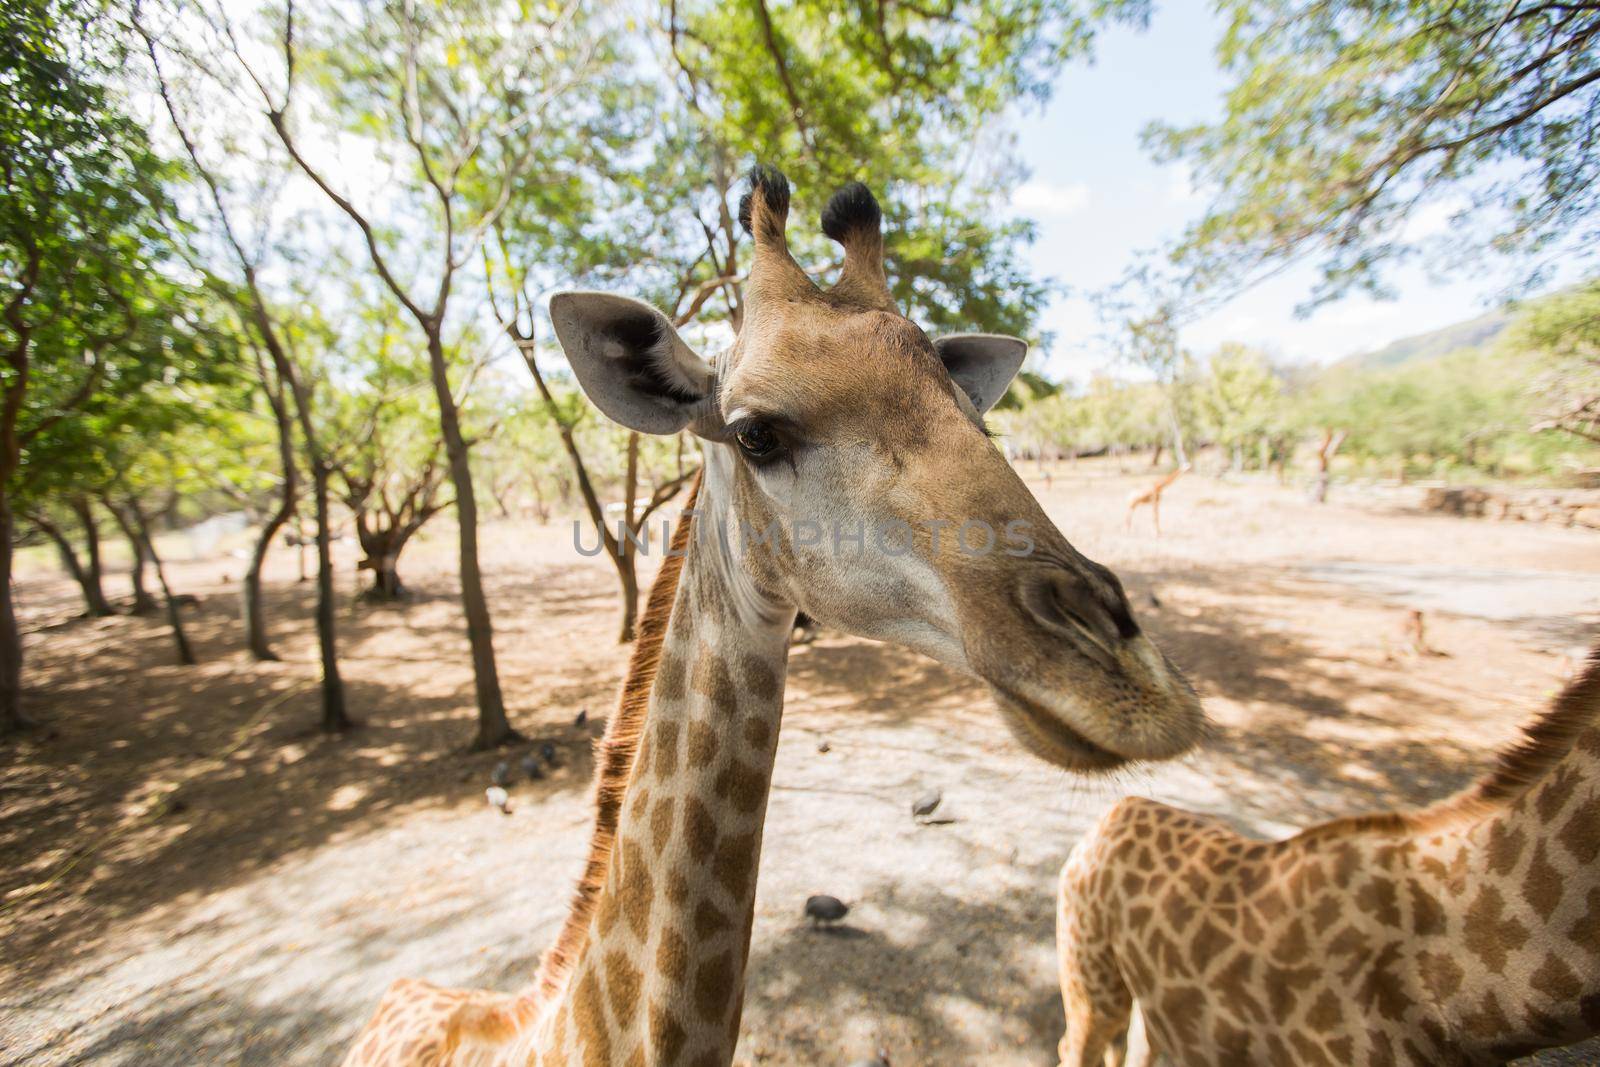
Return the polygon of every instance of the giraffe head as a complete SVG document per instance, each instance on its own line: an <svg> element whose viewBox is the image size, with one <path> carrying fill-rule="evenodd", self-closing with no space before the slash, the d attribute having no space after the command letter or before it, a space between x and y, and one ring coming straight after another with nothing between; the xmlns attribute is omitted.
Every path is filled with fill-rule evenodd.
<svg viewBox="0 0 1600 1067"><path fill-rule="evenodd" d="M567 292L551 298L550 317L580 385L604 414L631 429L662 435L688 429L707 443L706 496L727 501L715 518L731 564L775 619L795 608L848 633L899 643L982 678L991 688L1008 726L1025 746L1052 763L1074 770L1109 769L1130 760L1170 758L1191 746L1204 722L1197 699L1182 675L1140 630L1117 577L1070 546L986 434L981 415L1003 394L1028 350L1022 340L980 333L931 338L897 310L885 278L879 206L863 185L850 185L833 197L822 216L823 231L844 247L844 268L832 288L820 288L791 257L785 237L790 188L781 173L757 167L740 218L755 243L741 329L733 347L711 362L690 349L664 314L640 301L603 293Z"/></svg>

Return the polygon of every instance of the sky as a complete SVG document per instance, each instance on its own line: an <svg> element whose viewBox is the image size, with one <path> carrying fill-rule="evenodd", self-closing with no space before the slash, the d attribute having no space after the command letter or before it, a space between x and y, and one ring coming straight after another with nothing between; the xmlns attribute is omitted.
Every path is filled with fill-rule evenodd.
<svg viewBox="0 0 1600 1067"><path fill-rule="evenodd" d="M1152 120L1184 123L1220 117L1226 84L1214 61L1213 47L1220 31L1209 5L1193 0L1172 0L1158 6L1146 31L1115 26L1101 37L1093 65L1075 62L1057 78L1049 105L1016 119L1019 153L1032 175L1017 191L1013 208L1039 222L1039 238L1029 252L1033 269L1074 291L1053 301L1040 326L1055 335L1042 363L1046 373L1080 382L1097 371L1129 372L1112 364L1101 339L1104 329L1085 294L1113 284L1141 251L1157 249L1203 213L1204 200L1191 188L1183 165L1156 166L1139 143L1140 131ZM1202 355L1228 339L1261 346L1285 361L1325 363L1484 313L1509 279L1486 271L1435 282L1422 266L1406 266L1387 276L1400 298L1385 302L1357 295L1323 306L1308 318L1297 318L1293 309L1311 294L1316 272L1308 267L1295 267L1236 298L1184 329L1183 344ZM1419 211L1409 226L1413 237L1439 236L1450 225L1450 204Z"/></svg>

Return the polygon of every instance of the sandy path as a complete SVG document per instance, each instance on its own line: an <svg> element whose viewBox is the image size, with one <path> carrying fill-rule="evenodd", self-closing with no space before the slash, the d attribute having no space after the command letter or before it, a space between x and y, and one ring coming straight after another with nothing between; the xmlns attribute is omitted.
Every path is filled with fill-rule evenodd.
<svg viewBox="0 0 1600 1067"><path fill-rule="evenodd" d="M978 686L921 658L833 634L795 651L764 850L740 1062L769 1064L841 1064L883 1044L904 1064L1051 1064L1060 1024L1053 963L1051 881L1072 843L1112 799L1134 791L1224 815L1268 835L1329 815L1431 798L1468 780L1491 748L1558 683L1570 650L1600 625L1600 537L1572 531L1305 504L1289 490L1188 478L1164 498L1165 538L1120 531L1120 503L1135 480L1061 469L1039 493L1077 547L1122 573L1150 629L1194 677L1219 728L1214 744L1183 762L1098 783L1080 783L1026 757L1004 733ZM569 723L576 707L607 710L621 668L606 564L573 558L568 528L500 524L488 537L502 667L520 729L560 745L568 767L549 781L515 789L517 811L503 818L480 799L493 756L465 756L471 685L450 598L448 529L434 529L406 574L423 596L405 609L351 609L344 617L352 700L370 726L344 742L306 733L315 703L303 693L252 726L265 687L290 691L311 676L304 614L278 627L287 663L258 667L237 657L234 622L209 605L197 624L205 667L169 668L160 626L142 619L77 624L39 635L33 651L45 679L34 706L58 734L0 755L0 798L18 815L4 828L0 1064L330 1063L392 977L511 988L528 975L559 920L588 825L586 740ZM832 892L855 905L845 930L814 934L798 917L810 892ZM1428 611L1430 640L1449 657L1393 657L1403 607ZM956 823L919 828L908 816L912 797L941 786ZM226 564L175 566L181 581L224 605ZM152 783L174 781L185 804L178 814L138 821ZM20 895L86 842L106 842L48 891ZM21 591L42 612L68 601L58 584L38 579ZM197 760L242 731L246 743L226 761ZM303 613L303 586L274 587Z"/></svg>

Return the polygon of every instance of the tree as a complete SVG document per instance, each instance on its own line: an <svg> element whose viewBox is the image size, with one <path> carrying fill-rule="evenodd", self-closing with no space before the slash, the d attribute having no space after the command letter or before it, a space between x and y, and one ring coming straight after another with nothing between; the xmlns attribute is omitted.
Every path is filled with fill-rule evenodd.
<svg viewBox="0 0 1600 1067"><path fill-rule="evenodd" d="M1102 314L1110 314L1117 324L1112 340L1121 358L1149 375L1159 388L1168 438L1178 465L1185 466L1189 461L1185 443L1188 399L1187 379L1193 366L1193 357L1179 342L1179 307L1173 300L1164 298L1145 308L1108 296L1102 302ZM1159 462L1162 449L1158 439L1151 466Z"/></svg>
<svg viewBox="0 0 1600 1067"><path fill-rule="evenodd" d="M1204 371L1193 385L1193 402L1198 420L1215 443L1230 450L1233 470L1243 469L1245 445L1266 436L1278 420L1282 388L1267 359L1259 352L1245 345L1228 341L1208 359Z"/></svg>
<svg viewBox="0 0 1600 1067"><path fill-rule="evenodd" d="M1540 363L1535 385L1543 410L1533 429L1559 431L1593 444L1600 444L1600 279L1592 279L1568 290L1528 304L1518 311L1502 342L1509 351L1534 354Z"/></svg>
<svg viewBox="0 0 1600 1067"><path fill-rule="evenodd" d="M284 59L281 90L270 89L236 46L233 56L258 89L269 124L295 165L357 230L376 276L412 319L425 342L458 520L461 598L474 669L479 722L474 747L492 747L518 738L506 715L493 648L492 622L478 560L477 513L469 451L450 383L445 330L459 270L476 256L479 244L529 175L553 106L572 107L571 93L591 77L604 40L581 2L508 11L492 1L426 6L406 0L361 9L353 22L332 15L317 23L297 23L294 6L287 7L275 49ZM335 187L301 142L309 128L303 108L291 115L297 86L309 82L324 107L323 115L353 136L370 138L381 151L402 151L408 164L397 173L397 211L420 238L420 247L391 240L395 231ZM421 279L406 281L398 264L404 254L426 264Z"/></svg>
<svg viewBox="0 0 1600 1067"><path fill-rule="evenodd" d="M740 325L739 229L730 202L740 195L743 160L780 162L794 183L798 212L817 212L831 192L853 179L869 179L885 210L886 266L900 307L934 331L978 328L1028 335L1048 291L1022 265L1019 249L1033 237L1033 225L995 211L1020 173L994 121L1020 100L1043 100L1060 65L1090 53L1099 27L1107 21L1143 25L1150 6L1142 0L991 0L970 4L859 4L828 0L801 0L786 4L668 0L660 6L660 54L684 107L669 138L695 147L693 152L670 151L667 160L695 167L684 180L655 180L651 186L675 192L688 183L696 195L676 195L662 233L683 243L680 253L659 258L680 272L662 279L660 303L699 313L695 302L672 301L670 293L722 294L732 326ZM790 236L802 263L832 264L836 254L820 233L798 232Z"/></svg>
<svg viewBox="0 0 1600 1067"><path fill-rule="evenodd" d="M84 538L85 560L80 562L68 531L62 521L52 515L47 506L41 505L26 510L25 514L30 523L56 546L64 567L83 592L86 617L103 617L116 614L104 593L98 528L89 497L74 494L68 503Z"/></svg>
<svg viewBox="0 0 1600 1067"><path fill-rule="evenodd" d="M207 164L163 67L161 34L144 20L141 4L134 2L133 25L145 45L157 89L195 176L201 183L227 257L231 259L242 284L224 290L235 300L239 314L268 356L280 391L272 406L280 437L286 500L294 492L295 476L280 411L285 391L291 399L312 479L318 563L316 618L321 666L321 721L324 732L342 732L353 725L346 708L344 687L338 669L329 482L332 474L314 425L312 389L298 371L290 352L292 323L284 323L260 281L265 234L252 243L236 228L224 186L216 171ZM246 588L247 641L258 658L270 656L260 612L259 572L270 538L264 536L257 544ZM213 36L222 25L230 43L234 40L225 23L208 22L207 29ZM263 388L271 395L275 387L262 377ZM213 52L222 47L214 39L206 38ZM132 537L138 530L128 526Z"/></svg>
<svg viewBox="0 0 1600 1067"><path fill-rule="evenodd" d="M1353 288L1382 293L1385 267L1418 252L1418 241L1404 223L1421 204L1458 209L1449 239L1450 267L1476 269L1492 251L1532 258L1558 247L1577 257L1593 257L1600 248L1600 126L1600 6L1589 2L1380 0L1361 4L1323 0L1225 0L1221 7L1228 26L1216 53L1233 80L1222 120L1185 127L1151 126L1144 139L1159 159L1187 161L1198 180L1218 189L1206 216L1191 227L1175 254L1200 288L1236 284L1303 257L1320 261L1316 300L1332 299Z"/></svg>
<svg viewBox="0 0 1600 1067"><path fill-rule="evenodd" d="M260 391L271 413L277 450L279 477L279 503L263 523L251 552L250 559L241 582L242 615L246 645L253 658L259 661L274 661L278 658L271 648L267 633L261 586L261 576L267 555L277 535L297 510L299 477L297 467L293 420L290 413L289 391L282 376L273 369L273 363L264 354L246 320L241 323L251 355L251 360Z"/></svg>
<svg viewBox="0 0 1600 1067"><path fill-rule="evenodd" d="M338 363L347 367L340 376L355 379L337 393L331 437L342 442L332 460L344 488L344 502L351 512L364 558L358 566L374 575L367 597L391 601L405 594L398 567L403 549L428 520L451 504L438 493L447 477L430 390L427 354L406 346L403 325L394 321L391 307L384 306L360 319L337 347ZM469 382L473 376L470 370L461 377Z"/></svg>
<svg viewBox="0 0 1600 1067"><path fill-rule="evenodd" d="M0 206L0 392L0 734L23 724L20 702L22 643L10 594L14 530L13 500L27 449L57 425L76 416L86 403L161 349L144 344L123 344L141 327L174 314L166 298L188 295L163 283L162 271L171 261L171 212L163 186L169 170L106 86L119 57L104 34L97 8L80 9L51 0L20 0L0 12Z"/></svg>
<svg viewBox="0 0 1600 1067"><path fill-rule="evenodd" d="M623 513L617 525L610 521L591 472L592 458L588 458L576 435L580 425L591 409L586 399L572 389L559 397L538 362L537 302L528 289L528 272L515 266L501 239L502 270L497 274L486 255L485 260L486 280L495 316L525 362L536 387L548 419L553 426L572 469L579 494L602 548L618 574L622 613L618 642L631 642L635 636L639 587L637 577L637 538L655 511L667 503L695 472L679 468L673 477L657 486L641 507L637 501L640 434L625 430L627 465L622 488ZM494 294L499 284L510 290L510 303L503 307Z"/></svg>
<svg viewBox="0 0 1600 1067"><path fill-rule="evenodd" d="M1059 65L1088 52L1101 22L1143 22L1149 7L1144 1L996 0L972 5L880 4L870 10L832 0L734 5L673 0L657 7L655 63L671 84L614 78L599 128L575 121L582 133L528 198L511 205L497 224L498 249L489 273L502 327L525 359L558 430L591 521L619 576L625 641L631 634L638 596L627 529L671 496L672 481L661 484L635 514L633 487L624 487L624 536L614 534L593 491L593 478L539 366L536 295L554 284L622 285L658 305L691 336L743 324L743 234L737 220L746 167L755 160L780 163L794 183L797 214L819 213L830 194L853 179L868 178L885 209L889 283L903 310L932 331L981 329L1029 335L1050 289L1031 275L1019 254L1035 227L998 209L1021 172L992 123L1022 98L1043 99ZM838 270L837 252L820 232L798 228L789 236L798 257L824 277Z"/></svg>

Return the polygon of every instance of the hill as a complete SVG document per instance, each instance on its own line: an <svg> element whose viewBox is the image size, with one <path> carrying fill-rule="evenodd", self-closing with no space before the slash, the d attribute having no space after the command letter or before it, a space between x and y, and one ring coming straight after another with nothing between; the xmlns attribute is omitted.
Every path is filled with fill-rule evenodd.
<svg viewBox="0 0 1600 1067"><path fill-rule="evenodd" d="M1491 341L1501 333L1508 321L1507 315L1500 311L1492 311L1483 315L1432 331L1402 338L1370 352L1354 355L1338 362L1337 366L1368 370L1391 367L1410 361L1434 358L1462 348L1475 347Z"/></svg>

